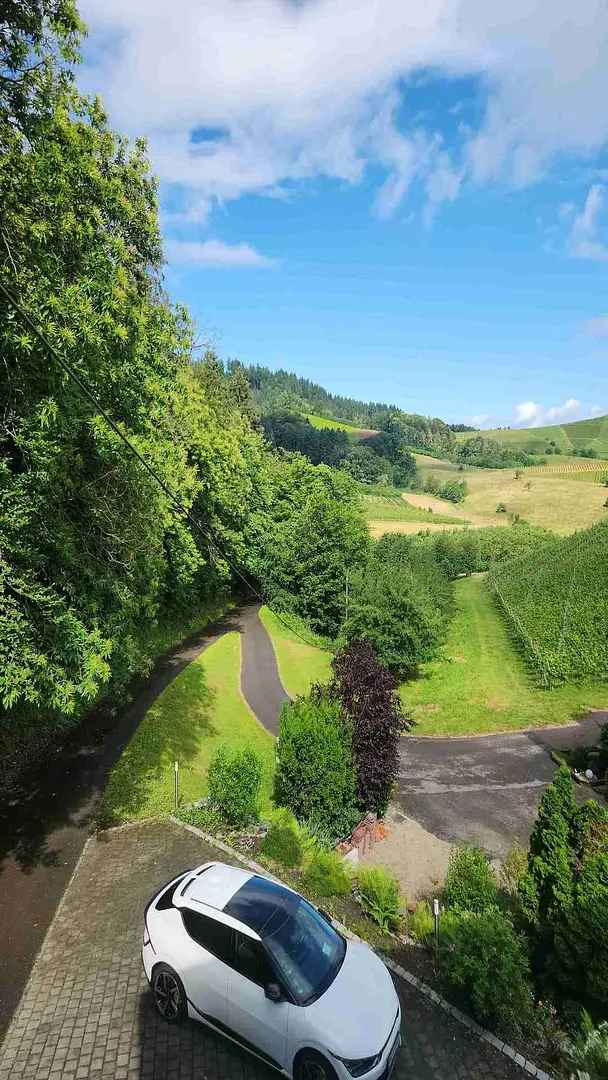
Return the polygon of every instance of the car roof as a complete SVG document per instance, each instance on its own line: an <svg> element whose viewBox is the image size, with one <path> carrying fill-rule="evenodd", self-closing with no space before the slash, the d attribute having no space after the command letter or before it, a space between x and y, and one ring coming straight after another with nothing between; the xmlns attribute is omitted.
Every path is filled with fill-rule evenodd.
<svg viewBox="0 0 608 1080"><path fill-rule="evenodd" d="M195 901L222 912L227 903L238 890L253 876L250 871L220 863L208 863L193 870L177 891L173 901L179 906L183 906Z"/></svg>
<svg viewBox="0 0 608 1080"><path fill-rule="evenodd" d="M300 896L287 886L264 876L222 863L207 863L189 872L185 879L179 884L174 895L173 902L176 907L209 908L217 915L221 913L222 920L235 927L244 927L255 936L263 936L284 919L299 904Z"/></svg>

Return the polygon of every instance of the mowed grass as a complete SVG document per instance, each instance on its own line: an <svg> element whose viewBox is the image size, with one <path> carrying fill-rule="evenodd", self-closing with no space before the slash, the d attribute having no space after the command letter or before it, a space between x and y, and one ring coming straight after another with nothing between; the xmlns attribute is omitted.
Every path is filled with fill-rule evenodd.
<svg viewBox="0 0 608 1080"><path fill-rule="evenodd" d="M361 438L377 434L376 429L364 429L349 421L338 420L314 414L307 414L307 418L312 426L321 429L343 430L352 435Z"/></svg>
<svg viewBox="0 0 608 1080"><path fill-rule="evenodd" d="M260 609L260 618L271 639L277 661L281 682L291 698L307 694L314 683L326 683L331 676L331 661L333 654L320 647L307 644L293 631L287 627L265 606ZM301 632L308 639L314 642L314 636L309 630ZM284 617L289 622L289 616Z"/></svg>
<svg viewBox="0 0 608 1080"><path fill-rule="evenodd" d="M524 469L520 478L516 480L514 468L496 470L468 467L462 472L452 462L438 461L425 455L417 455L418 468L423 478L431 474L444 479L449 473L467 482L469 493L460 507L465 513L493 516L499 503L505 504L508 514L519 514L521 518L533 524L540 525L561 534L568 534L578 529L589 527L608 516L608 509L603 506L607 493L603 487L552 475L537 468L529 476Z"/></svg>
<svg viewBox="0 0 608 1080"><path fill-rule="evenodd" d="M275 754L273 737L259 724L240 693L241 646L239 633L227 633L207 649L168 686L151 707L111 773L103 799L102 812L105 820L139 819L170 812L174 809L174 761L179 763L180 805L200 799L207 791L207 770L214 752L220 744L239 749L249 747L259 755L264 766L260 808L264 810L270 806Z"/></svg>
<svg viewBox="0 0 608 1080"><path fill-rule="evenodd" d="M466 735L565 724L592 707L608 707L608 684L585 683L544 690L536 685L510 639L504 623L485 584L484 576L476 576L455 582L456 610L448 640L443 651L445 658L424 665L419 679L402 685L400 692L404 705L412 710L416 725L412 732L416 735Z"/></svg>

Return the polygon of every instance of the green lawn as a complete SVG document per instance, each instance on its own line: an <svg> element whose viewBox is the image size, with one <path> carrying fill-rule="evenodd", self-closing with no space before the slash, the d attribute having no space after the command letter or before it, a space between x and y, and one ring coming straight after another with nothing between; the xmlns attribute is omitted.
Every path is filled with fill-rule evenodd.
<svg viewBox="0 0 608 1080"><path fill-rule="evenodd" d="M172 811L174 807L174 760L179 762L181 804L192 802L206 793L206 779L209 762L217 746L224 743L232 748L250 748L260 755L264 769L261 810L269 807L274 767L274 739L257 721L240 693L240 634L228 633L207 649L175 679L152 705L110 776L103 803L104 818L117 819L143 818Z"/></svg>
<svg viewBox="0 0 608 1080"><path fill-rule="evenodd" d="M595 683L568 685L550 690L542 690L535 685L509 638L506 629L481 576L458 580L455 585L457 609L448 640L443 651L446 658L423 665L421 679L401 686L401 695L405 705L412 709L417 724L412 733L423 735L447 735L470 734L567 723L589 707L606 707L608 703L608 686Z"/></svg>
<svg viewBox="0 0 608 1080"><path fill-rule="evenodd" d="M260 618L272 641L282 682L285 689L292 698L306 694L314 683L328 681L331 673L330 668L332 653L304 642L281 622L265 605L260 611ZM309 630L305 630L303 636L314 641L314 634Z"/></svg>
<svg viewBox="0 0 608 1080"><path fill-rule="evenodd" d="M320 429L342 430L356 437L363 437L372 435L377 433L374 429L361 428L355 423L348 421L338 420L315 414L307 414L307 418L313 427Z"/></svg>

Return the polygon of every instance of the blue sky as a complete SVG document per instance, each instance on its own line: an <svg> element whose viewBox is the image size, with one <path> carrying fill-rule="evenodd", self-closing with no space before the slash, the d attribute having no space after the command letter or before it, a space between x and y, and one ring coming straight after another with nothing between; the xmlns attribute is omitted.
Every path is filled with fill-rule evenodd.
<svg viewBox="0 0 608 1080"><path fill-rule="evenodd" d="M81 10L90 27L81 84L102 94L117 128L148 136L153 164L161 179L162 222L168 257L166 284L172 297L187 304L201 329L225 356L295 371L339 392L484 426L551 422L608 412L608 19L602 4L581 0L574 25L569 4L520 0L511 8L471 0L377 1L307 0L294 5L284 0L175 0L169 16L162 0L85 0Z"/></svg>

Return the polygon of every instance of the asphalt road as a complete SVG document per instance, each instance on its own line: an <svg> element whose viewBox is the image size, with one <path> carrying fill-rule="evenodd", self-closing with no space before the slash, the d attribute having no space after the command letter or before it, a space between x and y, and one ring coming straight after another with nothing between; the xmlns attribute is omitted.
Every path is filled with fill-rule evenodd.
<svg viewBox="0 0 608 1080"><path fill-rule="evenodd" d="M608 712L598 712L578 724L568 727L550 728L521 733L463 738L420 738L406 736L401 739L401 755L396 802L405 814L419 822L430 832L449 842L477 844L496 857L504 856L514 840L527 843L542 793L552 778L556 768L549 751L597 741L600 724L608 720ZM581 798L590 797L590 788L579 788Z"/></svg>

